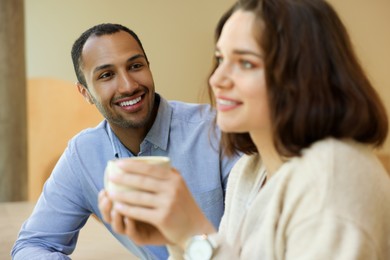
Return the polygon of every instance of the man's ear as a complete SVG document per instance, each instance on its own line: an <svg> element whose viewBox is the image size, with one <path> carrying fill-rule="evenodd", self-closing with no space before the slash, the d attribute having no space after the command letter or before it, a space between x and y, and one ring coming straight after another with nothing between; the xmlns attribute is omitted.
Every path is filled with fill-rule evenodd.
<svg viewBox="0 0 390 260"><path fill-rule="evenodd" d="M94 104L93 99L92 99L88 90L84 85L79 82L77 82L76 85L80 94L82 95L89 104Z"/></svg>

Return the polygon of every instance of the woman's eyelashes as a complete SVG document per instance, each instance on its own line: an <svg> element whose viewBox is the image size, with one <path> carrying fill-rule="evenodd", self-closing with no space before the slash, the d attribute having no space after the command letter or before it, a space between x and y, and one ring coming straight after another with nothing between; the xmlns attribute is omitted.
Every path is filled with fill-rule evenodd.
<svg viewBox="0 0 390 260"><path fill-rule="evenodd" d="M215 61L217 65L218 65L222 64L223 60L223 59L222 55L218 54L216 54L215 57Z"/></svg>
<svg viewBox="0 0 390 260"><path fill-rule="evenodd" d="M240 60L239 61L240 67L244 69L253 69L255 66L255 64L247 60L242 59Z"/></svg>
<svg viewBox="0 0 390 260"><path fill-rule="evenodd" d="M247 70L252 69L256 67L256 64L253 62L246 59L235 59L229 62L233 65L237 65L239 68ZM215 57L216 62L218 66L222 64L224 61L223 57L222 56L219 56Z"/></svg>

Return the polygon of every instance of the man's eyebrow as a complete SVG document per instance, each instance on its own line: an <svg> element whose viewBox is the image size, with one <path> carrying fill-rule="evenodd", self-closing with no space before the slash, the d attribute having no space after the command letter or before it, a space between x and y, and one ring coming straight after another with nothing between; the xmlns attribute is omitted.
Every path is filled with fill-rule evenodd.
<svg viewBox="0 0 390 260"><path fill-rule="evenodd" d="M97 73L99 71L104 70L113 66L114 65L109 64L106 64L98 66L93 70L93 74Z"/></svg>
<svg viewBox="0 0 390 260"><path fill-rule="evenodd" d="M145 55L141 54L137 54L133 56L128 59L127 62L130 62L139 58L143 58L146 59Z"/></svg>
<svg viewBox="0 0 390 260"><path fill-rule="evenodd" d="M97 66L93 71L94 74L99 71L107 69L111 67L113 67L113 65L111 64L102 64L104 65ZM133 56L128 59L127 62L130 62L140 58L142 58L146 59L145 55L141 54L137 54Z"/></svg>

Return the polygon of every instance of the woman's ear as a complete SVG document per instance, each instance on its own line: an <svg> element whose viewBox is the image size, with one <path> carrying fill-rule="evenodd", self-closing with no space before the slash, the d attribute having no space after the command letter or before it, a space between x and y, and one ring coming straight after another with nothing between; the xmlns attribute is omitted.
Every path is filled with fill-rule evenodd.
<svg viewBox="0 0 390 260"><path fill-rule="evenodd" d="M93 99L92 99L90 94L88 90L84 85L79 82L77 82L76 85L78 89L79 92L89 104L94 104Z"/></svg>

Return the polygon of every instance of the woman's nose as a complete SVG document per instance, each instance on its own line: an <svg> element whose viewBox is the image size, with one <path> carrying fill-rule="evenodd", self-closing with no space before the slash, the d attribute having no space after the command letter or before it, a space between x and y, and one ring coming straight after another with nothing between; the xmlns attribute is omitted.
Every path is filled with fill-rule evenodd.
<svg viewBox="0 0 390 260"><path fill-rule="evenodd" d="M231 76L227 67L227 66L221 64L215 69L209 80L209 83L211 87L220 88L226 88L231 87L233 82L232 81Z"/></svg>

